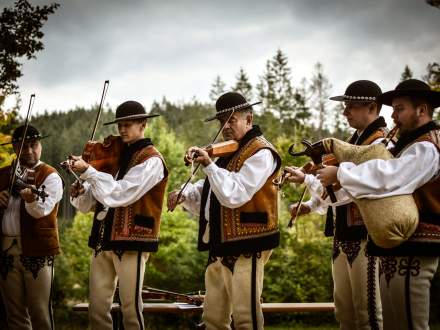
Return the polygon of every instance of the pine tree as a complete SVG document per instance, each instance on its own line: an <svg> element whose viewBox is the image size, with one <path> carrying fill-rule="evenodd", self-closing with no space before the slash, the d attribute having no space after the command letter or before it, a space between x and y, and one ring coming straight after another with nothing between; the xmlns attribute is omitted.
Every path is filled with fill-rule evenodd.
<svg viewBox="0 0 440 330"><path fill-rule="evenodd" d="M226 88L225 90L226 85L222 80L220 76L217 76L214 81L212 85L211 84L211 89L209 95L210 100L215 103L216 101L219 97L220 96L226 92Z"/></svg>
<svg viewBox="0 0 440 330"><path fill-rule="evenodd" d="M311 82L310 88L311 94L311 102L312 108L316 111L318 115L318 119L317 128L318 138L321 139L323 131L326 127L324 126L329 125L327 120L328 116L328 107L327 107L329 95L329 90L331 87L328 78L324 75L322 63L317 62L314 69L315 71L312 77Z"/></svg>
<svg viewBox="0 0 440 330"><path fill-rule="evenodd" d="M231 88L232 90L241 94L247 99L245 100L251 101L252 99L253 94L252 90L252 86L246 73L242 67L241 67L239 71L236 76L236 82L235 86Z"/></svg>
<svg viewBox="0 0 440 330"><path fill-rule="evenodd" d="M406 65L403 72L402 72L400 80L401 81L407 80L413 78L413 73L411 69L410 69L408 65Z"/></svg>
<svg viewBox="0 0 440 330"><path fill-rule="evenodd" d="M266 70L260 78L260 82L257 86L258 93L263 102L263 110L271 113L282 122L283 121L291 119L295 119L295 101L294 90L291 83L291 70L288 64L287 56L279 49L278 50L274 57L266 62Z"/></svg>

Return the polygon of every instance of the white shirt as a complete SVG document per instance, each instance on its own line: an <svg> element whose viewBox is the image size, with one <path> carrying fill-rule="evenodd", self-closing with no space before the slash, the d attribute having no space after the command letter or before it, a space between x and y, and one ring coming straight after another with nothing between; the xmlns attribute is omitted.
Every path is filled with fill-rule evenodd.
<svg viewBox="0 0 440 330"><path fill-rule="evenodd" d="M50 214L57 203L61 200L63 193L63 185L60 176L56 173L50 173L41 184L46 186L45 191L48 196L46 197L44 203L41 198L31 203L25 202L25 209L33 218L38 219L46 216ZM20 229L20 211L21 197L10 196L9 201L8 208L5 210L2 223L2 231L5 236L18 236L21 234ZM43 162L40 161L33 167L34 169Z"/></svg>
<svg viewBox="0 0 440 330"><path fill-rule="evenodd" d="M164 178L164 167L162 161L159 157L151 157L144 162L129 169L122 179L116 181L111 174L98 171L90 165L87 170L81 174L80 178L86 181L84 183L85 193L75 198L70 198L71 204L81 212L89 212L98 200L104 207L114 208L119 207L124 207L132 204L137 201Z"/></svg>
<svg viewBox="0 0 440 330"><path fill-rule="evenodd" d="M440 174L440 159L438 150L433 143L423 141L415 143L406 148L398 158L387 160L376 159L368 161L358 165L348 162L341 163L337 175L339 181L346 191L355 198L367 198L374 199L397 195L410 194L433 178Z"/></svg>
<svg viewBox="0 0 440 330"><path fill-rule="evenodd" d="M210 189L208 193L208 197L204 212L205 218L208 222L203 238L204 243L209 243L209 212L211 191L214 193L221 205L230 208L238 208L251 200L255 193L259 191L275 170L277 165L271 151L267 149L262 149L246 160L238 172L232 172L219 167L214 162L202 169L207 176L210 184ZM202 179L193 184L189 183L183 194L185 200L183 203L183 207L195 215L199 215L201 200L201 196L204 180Z"/></svg>

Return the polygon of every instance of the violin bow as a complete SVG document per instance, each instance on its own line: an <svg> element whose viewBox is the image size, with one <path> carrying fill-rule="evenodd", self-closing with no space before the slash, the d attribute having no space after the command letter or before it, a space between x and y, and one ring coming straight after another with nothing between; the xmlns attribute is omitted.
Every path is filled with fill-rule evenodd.
<svg viewBox="0 0 440 330"><path fill-rule="evenodd" d="M291 217L291 218L288 224L288 228L291 228L296 221L298 217L298 213L299 213L307 190L307 186L305 186L301 194L300 198L298 202L297 210L296 214L294 218Z"/></svg>
<svg viewBox="0 0 440 330"><path fill-rule="evenodd" d="M12 169L8 190L9 194L11 194L15 182L16 176L16 172L18 168L19 164L19 160L22 152L26 136L29 125L30 117L34 103L35 99L35 94L31 94L25 122L24 127L24 129L21 142L20 143L19 151L13 166L13 171Z"/></svg>
<svg viewBox="0 0 440 330"><path fill-rule="evenodd" d="M93 141L94 139L100 117L102 111L103 105L108 89L109 84L109 80L105 80L103 89L100 103L94 125L91 136L90 141Z"/></svg>
<svg viewBox="0 0 440 330"><path fill-rule="evenodd" d="M105 80L101 97L100 103L97 114L95 120L92 132L90 139L90 141L93 141L96 133L97 127L101 114L105 98L108 90L109 84L109 80ZM63 162L62 161L61 166L67 169L75 178L80 184L82 181L79 177L71 168L68 162Z"/></svg>
<svg viewBox="0 0 440 330"><path fill-rule="evenodd" d="M177 196L175 205L172 209L168 209L169 212L173 212L179 201L182 196L183 192L200 167L200 162L194 169L191 173L190 177L187 180L180 190ZM229 121L232 116L235 112L235 110L232 110L226 121L218 131L213 140L210 144L214 144L218 137L224 129L226 125Z"/></svg>

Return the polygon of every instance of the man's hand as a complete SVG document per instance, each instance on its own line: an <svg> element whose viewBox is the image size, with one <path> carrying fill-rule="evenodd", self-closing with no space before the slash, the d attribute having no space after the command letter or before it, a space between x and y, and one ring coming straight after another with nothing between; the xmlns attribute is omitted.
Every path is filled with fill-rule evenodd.
<svg viewBox="0 0 440 330"><path fill-rule="evenodd" d="M195 147L191 147L186 151L185 156L185 160L190 163L193 161L200 164L205 167L209 165L212 161L208 154L204 149L197 147L193 146Z"/></svg>
<svg viewBox="0 0 440 330"><path fill-rule="evenodd" d="M305 174L299 168L293 167L286 167L284 168L285 174L285 180L292 183L298 183L300 184L304 182L305 178Z"/></svg>
<svg viewBox="0 0 440 330"><path fill-rule="evenodd" d="M182 194L179 199L178 201L177 199L179 192L179 190L175 190L171 192L170 192L168 196L167 205L168 211L173 211L177 205L183 203L185 200L185 198Z"/></svg>
<svg viewBox="0 0 440 330"><path fill-rule="evenodd" d="M73 171L80 173L82 173L88 169L89 165L88 163L83 160L81 156L77 156L71 155L68 161L70 166Z"/></svg>
<svg viewBox="0 0 440 330"><path fill-rule="evenodd" d="M317 179L319 179L321 183L324 187L330 186L336 183L339 183L337 176L338 167L334 166L326 166L323 168L318 170L317 173Z"/></svg>
<svg viewBox="0 0 440 330"><path fill-rule="evenodd" d="M20 195L23 200L27 203L32 203L36 200L36 196L32 191L30 188L25 188L20 191Z"/></svg>
<svg viewBox="0 0 440 330"><path fill-rule="evenodd" d="M70 196L73 198L75 198L79 196L80 195L84 194L85 190L83 186L80 182L76 181L70 186Z"/></svg>
<svg viewBox="0 0 440 330"><path fill-rule="evenodd" d="M5 190L0 192L0 208L5 209L8 207L9 197L10 196L7 190Z"/></svg>
<svg viewBox="0 0 440 330"><path fill-rule="evenodd" d="M295 218L297 215L299 216L307 214L309 214L311 211L310 207L304 204L301 205L300 210L298 210L298 203L294 203L289 206L289 210L290 212L291 218Z"/></svg>

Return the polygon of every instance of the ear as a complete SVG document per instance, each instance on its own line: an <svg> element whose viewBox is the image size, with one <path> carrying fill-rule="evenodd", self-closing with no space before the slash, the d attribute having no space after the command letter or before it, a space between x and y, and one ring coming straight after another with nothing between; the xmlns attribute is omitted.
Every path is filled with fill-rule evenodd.
<svg viewBox="0 0 440 330"><path fill-rule="evenodd" d="M429 116L429 111L427 105L428 104L423 103L416 107L417 116Z"/></svg>
<svg viewBox="0 0 440 330"><path fill-rule="evenodd" d="M246 122L248 125L252 125L253 117L253 113L251 112L249 112L246 117Z"/></svg>

